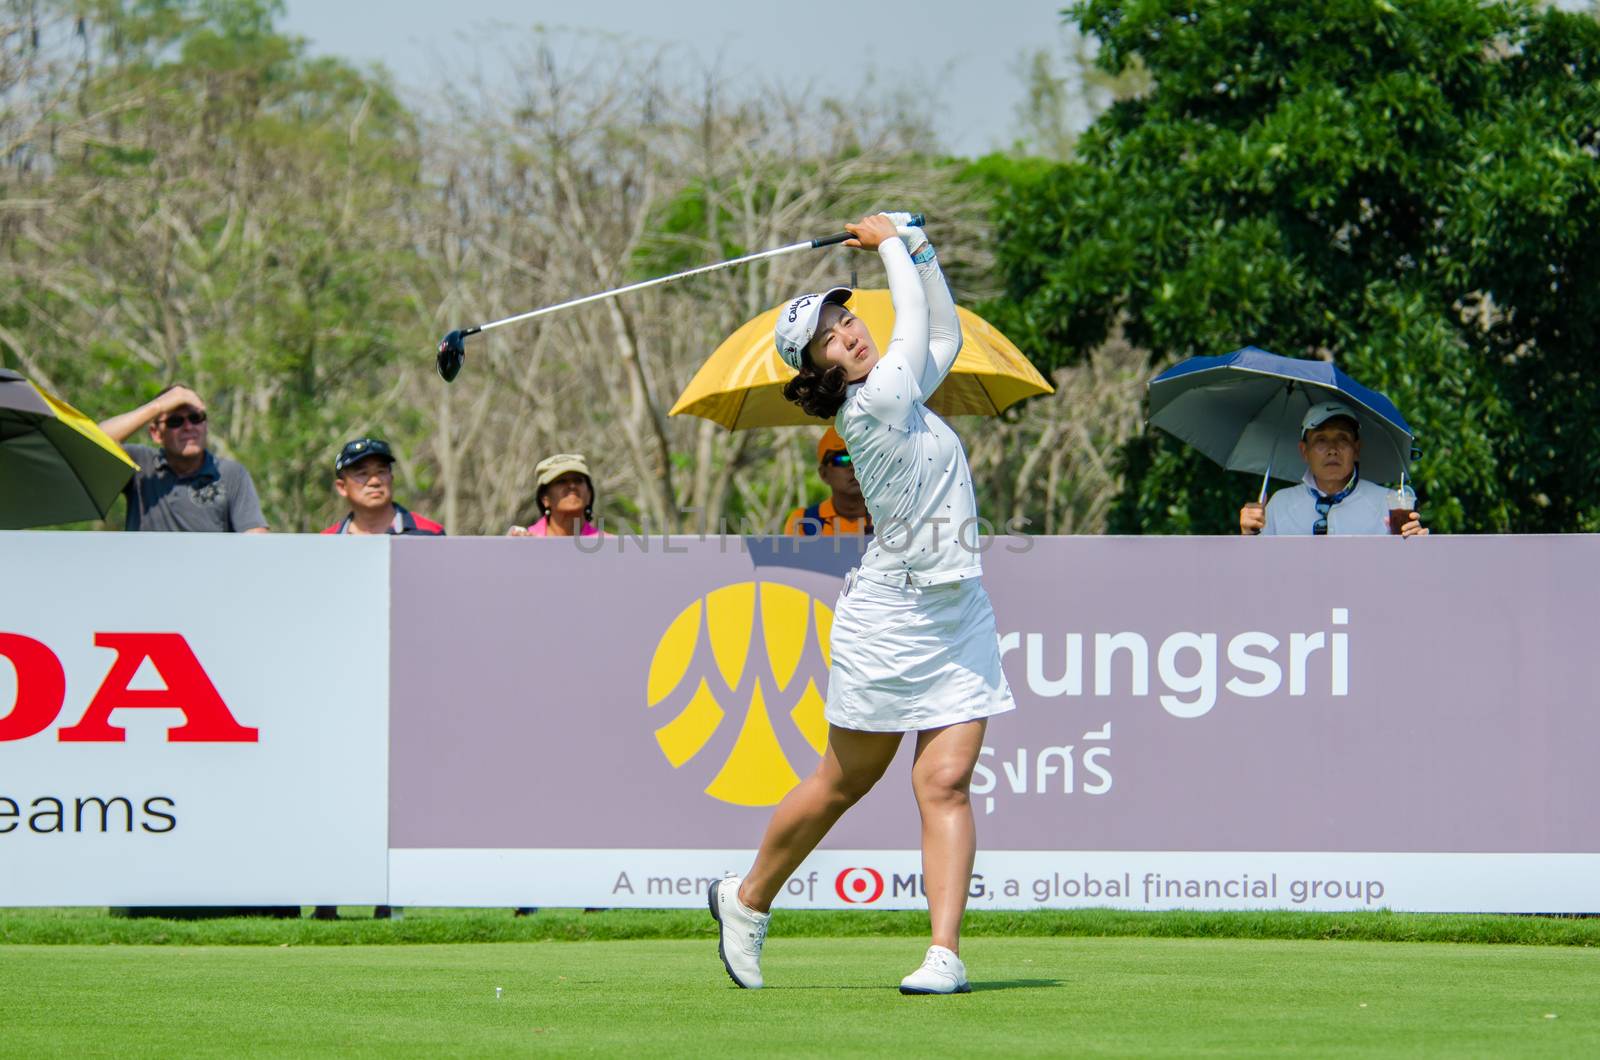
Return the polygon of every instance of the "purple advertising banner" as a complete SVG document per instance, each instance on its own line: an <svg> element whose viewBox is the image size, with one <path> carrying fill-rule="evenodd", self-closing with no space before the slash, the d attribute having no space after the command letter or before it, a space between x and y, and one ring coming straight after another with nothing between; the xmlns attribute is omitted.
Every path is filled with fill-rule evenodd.
<svg viewBox="0 0 1600 1060"><path fill-rule="evenodd" d="M1600 740L1600 654L1592 645L1594 601L1600 597L1600 538L1592 537L1432 537L1420 539L986 538L985 576L1018 709L991 722L972 791L984 851L1269 852L1588 854L1600 853L1600 774L1591 761ZM819 761L830 622L855 545L831 539L654 539L394 541L392 553L390 840L391 850L742 850L755 847L772 805ZM824 842L823 850L914 850L919 832L905 758Z"/></svg>

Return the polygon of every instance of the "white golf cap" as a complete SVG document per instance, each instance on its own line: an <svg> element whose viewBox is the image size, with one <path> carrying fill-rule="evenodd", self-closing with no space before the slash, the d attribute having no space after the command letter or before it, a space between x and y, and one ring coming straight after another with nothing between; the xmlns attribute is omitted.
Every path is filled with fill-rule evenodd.
<svg viewBox="0 0 1600 1060"><path fill-rule="evenodd" d="M1312 406L1305 414L1302 420L1302 437L1307 432L1320 426L1328 420L1337 417L1344 417L1356 422L1359 432L1359 418L1351 408L1339 402L1324 402Z"/></svg>
<svg viewBox="0 0 1600 1060"><path fill-rule="evenodd" d="M778 354L793 370L800 371L806 347L814 335L822 307L828 303L844 304L852 295L852 289L845 287L835 287L825 292L806 294L796 298L780 309L775 328L774 339Z"/></svg>

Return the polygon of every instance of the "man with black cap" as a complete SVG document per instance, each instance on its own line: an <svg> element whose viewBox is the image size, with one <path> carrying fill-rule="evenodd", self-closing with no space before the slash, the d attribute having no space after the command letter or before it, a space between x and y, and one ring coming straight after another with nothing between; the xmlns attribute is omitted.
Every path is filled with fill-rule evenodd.
<svg viewBox="0 0 1600 1060"><path fill-rule="evenodd" d="M1344 404L1329 401L1312 406L1303 417L1299 451L1308 469L1301 484L1277 490L1265 506L1253 501L1240 509L1240 532L1246 535L1378 535L1391 533L1391 491L1359 476L1360 426L1354 411ZM1398 532L1403 536L1427 535L1416 511L1409 511Z"/></svg>
<svg viewBox="0 0 1600 1060"><path fill-rule="evenodd" d="M342 448L335 461L335 490L349 503L350 511L343 519L321 532L325 534L371 535L376 534L442 536L446 532L440 524L411 512L393 500L392 466L395 460L388 442L376 438L366 437L349 442Z"/></svg>

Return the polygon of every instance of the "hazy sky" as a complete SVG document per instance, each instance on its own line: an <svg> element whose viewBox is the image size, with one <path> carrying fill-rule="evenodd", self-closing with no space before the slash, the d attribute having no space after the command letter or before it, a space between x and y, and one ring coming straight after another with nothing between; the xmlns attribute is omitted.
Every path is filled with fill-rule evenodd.
<svg viewBox="0 0 1600 1060"><path fill-rule="evenodd" d="M897 63L926 71L919 83L939 86L930 110L946 147L972 156L1009 143L1016 133L1014 110L1023 93L1018 60L1033 49L1058 47L1062 0L818 0L808 3L779 4L763 0L447 0L288 0L285 29L308 39L314 52L336 54L363 63L382 61L403 85L417 85L441 71L487 61L506 37L531 26L601 30L647 41L686 46L738 78L761 83L783 69L795 68L824 79L845 74L852 54L892 69Z"/></svg>

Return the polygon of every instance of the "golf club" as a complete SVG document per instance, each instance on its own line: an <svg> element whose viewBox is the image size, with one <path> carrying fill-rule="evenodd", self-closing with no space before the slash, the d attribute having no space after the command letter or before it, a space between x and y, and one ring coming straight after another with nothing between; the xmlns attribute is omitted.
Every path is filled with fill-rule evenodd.
<svg viewBox="0 0 1600 1060"><path fill-rule="evenodd" d="M686 278L781 255L839 244L853 237L849 232L841 232L831 236L796 243L593 294L468 328L450 331L439 343L436 364L439 375L448 383L456 377L463 366L465 355L464 341L469 336L508 324L531 319L604 299ZM925 224L925 216L919 213L910 216L910 226L919 227Z"/></svg>

